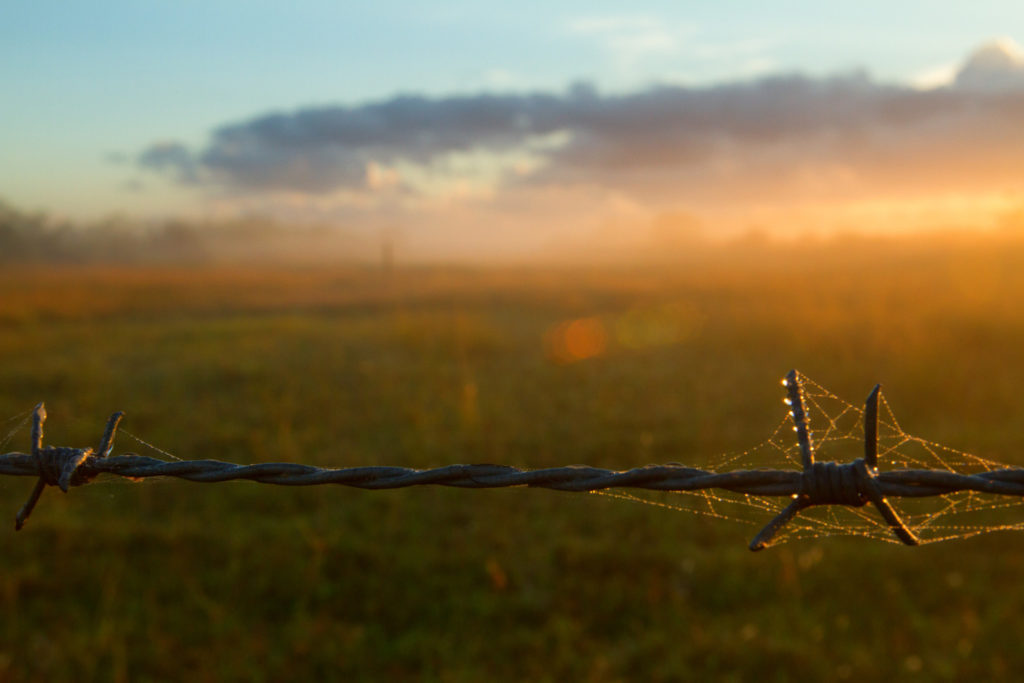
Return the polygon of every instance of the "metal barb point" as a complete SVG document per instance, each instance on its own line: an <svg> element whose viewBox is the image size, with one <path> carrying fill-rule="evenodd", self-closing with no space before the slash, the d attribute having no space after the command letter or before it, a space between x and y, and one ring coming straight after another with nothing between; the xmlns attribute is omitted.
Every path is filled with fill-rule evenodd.
<svg viewBox="0 0 1024 683"><path fill-rule="evenodd" d="M124 415L124 411L119 411L112 414L109 419L104 433L101 439L97 453L97 458L105 458L109 456L113 448L113 441L119 424Z"/></svg>
<svg viewBox="0 0 1024 683"><path fill-rule="evenodd" d="M83 474L78 468L91 458L105 458L110 454L117 427L123 416L123 412L114 413L109 419L105 430L100 442L99 451L95 452L90 448L79 448L43 447L43 427L47 416L44 404L40 402L35 409L33 416L32 437L32 457L40 474L35 486L27 501L17 513L15 519L15 530L21 530L34 509L47 485L55 485L65 492L72 486L87 482L93 477Z"/></svg>
<svg viewBox="0 0 1024 683"><path fill-rule="evenodd" d="M784 382L800 449L803 468L800 491L789 505L767 524L749 544L750 551L758 551L770 546L778 532L802 510L813 505L838 504L858 507L869 502L873 504L900 541L907 545L915 546L921 543L899 516L897 512L882 494L877 481L878 425L878 407L881 385L877 384L867 398L864 413L864 456L844 465L833 463L815 463L811 435L804 406L803 386L798 372L794 369L788 373Z"/></svg>
<svg viewBox="0 0 1024 683"><path fill-rule="evenodd" d="M792 418L796 432L801 453L802 466L804 471L809 470L814 462L813 446L804 405L804 399L803 386L798 372L794 368L786 376L787 393L791 408L790 414Z"/></svg>
<svg viewBox="0 0 1024 683"><path fill-rule="evenodd" d="M31 436L31 454L38 464L41 460L43 449L43 428L47 415L44 403L40 402L36 407L33 413L33 420ZM15 520L15 530L21 530L38 501L46 485L41 475L27 501L17 513Z"/></svg>

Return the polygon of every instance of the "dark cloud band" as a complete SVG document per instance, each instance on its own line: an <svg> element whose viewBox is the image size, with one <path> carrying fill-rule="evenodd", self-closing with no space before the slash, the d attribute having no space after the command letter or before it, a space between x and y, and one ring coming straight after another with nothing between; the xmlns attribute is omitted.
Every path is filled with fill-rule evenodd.
<svg viewBox="0 0 1024 683"><path fill-rule="evenodd" d="M501 153L523 148L539 137L559 133L565 143L536 150L543 162L518 183L578 183L655 188L708 175L708 168L746 181L814 164L880 173L896 168L912 174L918 162L932 164L944 158L1014 173L1024 137L1024 67L989 51L968 61L954 86L929 91L879 83L860 72L821 79L792 75L700 88L660 86L633 93L604 95L584 83L557 94L473 95L435 98L407 96L356 106L319 107L263 116L215 129L206 148L194 154L177 143L161 143L141 152L137 162L148 169L174 173L182 182L204 182L241 191L281 190L312 194L367 187L367 165L405 163L428 165L454 153L483 150Z"/></svg>

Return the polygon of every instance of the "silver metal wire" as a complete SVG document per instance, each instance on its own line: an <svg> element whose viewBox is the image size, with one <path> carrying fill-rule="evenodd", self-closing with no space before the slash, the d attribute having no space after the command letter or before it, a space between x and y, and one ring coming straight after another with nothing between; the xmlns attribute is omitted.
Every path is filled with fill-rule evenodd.
<svg viewBox="0 0 1024 683"><path fill-rule="evenodd" d="M532 487L584 493L613 488L631 488L664 491L692 491L715 489L762 496L786 496L793 501L751 541L751 551L769 547L780 529L803 509L816 505L875 506L897 537L907 545L918 545L918 540L887 501L888 497L928 497L963 491L1024 497L1024 468L1007 468L972 474L930 469L877 470L877 430L879 387L874 388L865 405L865 456L845 464L816 462L805 415L801 376L793 369L785 379L802 458L803 470L745 470L717 473L677 464L652 465L621 471L579 465L529 470L495 464L456 464L430 469L376 466L335 469L288 463L236 464L214 460L168 461L132 454L109 456L121 412L110 417L98 450L42 446L42 428L46 415L42 403L36 409L33 420L33 452L0 454L0 475L39 477L36 488L16 518L16 527L21 529L46 486L55 485L64 490L87 483L103 473L131 478L170 477L207 483L241 480L288 486L333 484L365 489L390 489L427 485L467 488Z"/></svg>

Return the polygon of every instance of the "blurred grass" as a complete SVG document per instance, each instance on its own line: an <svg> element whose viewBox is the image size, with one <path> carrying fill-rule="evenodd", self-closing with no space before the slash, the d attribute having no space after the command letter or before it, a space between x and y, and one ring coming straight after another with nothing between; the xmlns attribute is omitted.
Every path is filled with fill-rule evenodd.
<svg viewBox="0 0 1024 683"><path fill-rule="evenodd" d="M783 251L759 262L728 258L680 271L411 269L391 275L360 269L17 269L0 272L0 419L48 402L47 444L94 444L110 411L125 409L127 430L181 457L249 462L283 460L334 466L490 462L532 467L578 463L620 468L652 462L693 463L752 446L770 433L780 416L778 377L793 366L853 402L880 380L906 431L1005 462L1021 464L1024 364L1024 254L1015 248L962 247L941 251L810 250L797 258ZM23 680L381 680L774 680L896 678L1014 680L1024 665L1017 624L1024 592L1016 589L1024 552L1016 533L911 549L847 539L795 542L754 555L745 546L756 527L710 520L596 496L527 490L468 491L428 489L376 492L321 487L299 490L245 484L146 483L96 483L65 496L48 490L24 532L0 527L0 679ZM593 320L606 336L584 359L569 363L553 346L568 320ZM27 479L0 480L0 509L15 513L32 485ZM117 452L146 449L122 434ZM28 434L23 430L6 450L27 450Z"/></svg>

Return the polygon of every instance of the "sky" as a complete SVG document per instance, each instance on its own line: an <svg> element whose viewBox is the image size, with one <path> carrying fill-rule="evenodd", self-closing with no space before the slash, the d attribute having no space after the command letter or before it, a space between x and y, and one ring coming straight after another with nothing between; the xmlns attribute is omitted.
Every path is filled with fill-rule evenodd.
<svg viewBox="0 0 1024 683"><path fill-rule="evenodd" d="M535 249L552 241L606 244L684 240L689 232L901 230L992 226L1024 207L1024 53L1024 3L979 0L971 3L879 2L413 2L33 1L0 7L0 199L20 208L88 222L105 216L213 218L257 214L359 230L389 230L421 245L461 245L467 249Z"/></svg>

